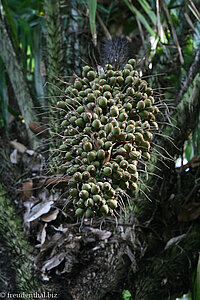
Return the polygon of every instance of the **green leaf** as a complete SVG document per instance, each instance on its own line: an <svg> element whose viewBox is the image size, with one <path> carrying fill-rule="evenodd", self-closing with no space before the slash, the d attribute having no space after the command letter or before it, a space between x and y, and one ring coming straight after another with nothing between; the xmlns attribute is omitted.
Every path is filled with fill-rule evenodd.
<svg viewBox="0 0 200 300"><path fill-rule="evenodd" d="M87 0L88 4L89 12L89 17L91 32L93 40L95 46L97 45L97 41L96 28L96 21L95 23L96 16L97 0Z"/></svg>
<svg viewBox="0 0 200 300"><path fill-rule="evenodd" d="M146 29L152 36L156 37L156 34L149 24L146 20L144 16L140 13L140 11L135 8L128 0L124 0L125 3L134 14L137 15L137 16L142 24L143 24Z"/></svg>
<svg viewBox="0 0 200 300"><path fill-rule="evenodd" d="M7 100L7 96L6 89L7 89L6 85L6 81L4 69L4 65L2 60L0 57L0 75L1 73L0 82L0 117L0 128L4 127L4 125L7 129L8 125L8 115Z"/></svg>
<svg viewBox="0 0 200 300"><path fill-rule="evenodd" d="M157 22L157 18L155 13L154 12L151 7L146 0L138 0L138 1L144 10L151 20L154 25L156 26Z"/></svg>
<svg viewBox="0 0 200 300"><path fill-rule="evenodd" d="M131 292L130 294L129 290L123 290L122 294L123 298L123 300L130 300L131 298Z"/></svg>

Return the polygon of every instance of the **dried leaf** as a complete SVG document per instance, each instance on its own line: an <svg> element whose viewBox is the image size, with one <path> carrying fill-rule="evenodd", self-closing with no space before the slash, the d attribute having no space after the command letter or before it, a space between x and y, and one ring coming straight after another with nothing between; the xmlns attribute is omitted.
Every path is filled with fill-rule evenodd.
<svg viewBox="0 0 200 300"><path fill-rule="evenodd" d="M183 235L180 235L176 237L171 238L167 243L165 247L165 250L169 248L171 246L178 243L179 242L184 238L185 238L186 234L181 234Z"/></svg>
<svg viewBox="0 0 200 300"><path fill-rule="evenodd" d="M64 252L61 252L45 262L42 268L42 270L43 272L48 271L58 266L64 259L66 255Z"/></svg>
<svg viewBox="0 0 200 300"><path fill-rule="evenodd" d="M90 228L91 233L92 232L96 235L97 235L100 240L104 240L109 238L112 234L110 231L102 230L98 229Z"/></svg>
<svg viewBox="0 0 200 300"><path fill-rule="evenodd" d="M46 187L50 189L55 187L57 188L61 188L65 187L71 177L71 176L66 175L66 176L61 175L63 174L57 174L57 175L45 181L41 181L40 184L44 184Z"/></svg>
<svg viewBox="0 0 200 300"><path fill-rule="evenodd" d="M116 144L114 143L107 152L106 156L102 164L103 165L107 162L111 161L110 160L111 155L113 146Z"/></svg>
<svg viewBox="0 0 200 300"><path fill-rule="evenodd" d="M48 213L48 214L43 215L41 218L42 221L46 222L50 222L56 219L59 212L59 211L58 209L54 209L53 211Z"/></svg>
<svg viewBox="0 0 200 300"><path fill-rule="evenodd" d="M23 153L28 149L24 146L24 145L20 143L15 140L14 141L10 141L10 143L14 148L18 150L18 152Z"/></svg>
<svg viewBox="0 0 200 300"><path fill-rule="evenodd" d="M51 207L54 202L52 201L45 201L47 202L42 202L36 205L32 208L30 213L27 219L27 222L31 222L35 220L41 216L42 215L48 213Z"/></svg>
<svg viewBox="0 0 200 300"><path fill-rule="evenodd" d="M19 160L18 153L17 149L13 150L13 151L10 155L10 160L12 164L17 164Z"/></svg>
<svg viewBox="0 0 200 300"><path fill-rule="evenodd" d="M178 221L181 222L187 222L192 221L196 219L200 216L200 203L190 202L192 203L190 203L183 208L183 209L178 216Z"/></svg>
<svg viewBox="0 0 200 300"><path fill-rule="evenodd" d="M39 247L40 247L44 244L46 237L46 231L47 223L45 223L44 226L43 226L41 231L39 233L38 231L37 239L40 243Z"/></svg>
<svg viewBox="0 0 200 300"><path fill-rule="evenodd" d="M29 200L33 194L33 183L32 179L28 179L30 180L24 183L22 188L23 190L23 199L21 200L25 201Z"/></svg>
<svg viewBox="0 0 200 300"><path fill-rule="evenodd" d="M200 163L199 158L198 156L194 156L189 162L181 167L181 171L185 171L187 169L191 167L192 168L199 167Z"/></svg>
<svg viewBox="0 0 200 300"><path fill-rule="evenodd" d="M45 132L46 128L40 125L40 123L36 122L29 122L29 127L32 132L36 134L40 134Z"/></svg>

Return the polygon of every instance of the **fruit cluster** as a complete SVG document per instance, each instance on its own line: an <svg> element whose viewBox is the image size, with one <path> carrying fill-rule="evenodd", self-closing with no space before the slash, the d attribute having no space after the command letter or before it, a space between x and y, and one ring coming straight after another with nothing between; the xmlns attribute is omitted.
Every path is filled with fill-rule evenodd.
<svg viewBox="0 0 200 300"><path fill-rule="evenodd" d="M66 100L57 102L57 107L60 111L61 143L59 147L59 155L58 162L61 173L70 176L69 184L70 188L69 192L76 208L76 215L89 217L107 215L112 215L119 204L121 199L126 192L135 194L137 189L138 173L137 166L139 161L140 163L150 160L150 142L152 138L152 132L158 128L156 121L156 116L160 110L154 104L153 90L148 86L146 81L141 79L138 73L134 68L136 63L134 59L130 59L122 70L114 70L111 65L106 65L103 71L97 73L88 66L83 67L82 78L76 78L73 85L68 86L66 90Z"/></svg>

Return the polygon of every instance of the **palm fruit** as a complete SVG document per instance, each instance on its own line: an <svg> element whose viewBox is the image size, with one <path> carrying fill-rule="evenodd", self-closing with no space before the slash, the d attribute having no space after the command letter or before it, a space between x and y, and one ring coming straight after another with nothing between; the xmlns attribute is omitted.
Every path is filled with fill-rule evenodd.
<svg viewBox="0 0 200 300"><path fill-rule="evenodd" d="M139 73L134 69L136 62L133 58L119 70L115 70L114 66L109 64L104 66L103 72L99 73L88 66L83 67L82 74L82 78L76 77L75 82L66 88L66 99L58 102L57 107L59 114L60 129L57 147L57 153L60 157L56 160L58 171L70 176L69 183L69 194L76 209L76 216L89 218L115 214L115 210L119 208L118 201L124 196L124 192L135 195L137 188L137 183L139 174L138 165L144 164L150 160L151 141L153 137L153 133L158 129L158 124L156 121L159 110L155 103L152 89L148 87L147 82L140 78Z"/></svg>

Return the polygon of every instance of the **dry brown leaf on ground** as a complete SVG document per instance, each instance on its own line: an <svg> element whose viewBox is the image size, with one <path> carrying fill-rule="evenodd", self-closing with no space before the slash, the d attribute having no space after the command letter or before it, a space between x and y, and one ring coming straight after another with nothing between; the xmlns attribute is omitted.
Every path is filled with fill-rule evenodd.
<svg viewBox="0 0 200 300"><path fill-rule="evenodd" d="M62 252L54 256L50 259L44 262L46 263L43 264L42 271L43 272L48 271L58 266L64 259L66 255L66 253L64 252Z"/></svg>
<svg viewBox="0 0 200 300"><path fill-rule="evenodd" d="M56 219L59 212L59 210L57 209L55 209L49 212L50 213L44 214L41 218L41 220L45 222L50 222Z"/></svg>
<svg viewBox="0 0 200 300"><path fill-rule="evenodd" d="M24 183L22 188L23 192L23 196L22 200L24 201L28 201L30 199L33 194L33 183L32 179L28 179L30 180Z"/></svg>
<svg viewBox="0 0 200 300"><path fill-rule="evenodd" d="M17 148L17 151L23 154L27 149L27 147L22 144L18 142L16 141L18 140L12 140L14 141L10 141L10 143L16 150Z"/></svg>
<svg viewBox="0 0 200 300"><path fill-rule="evenodd" d="M36 134L41 134L45 132L46 130L47 129L43 126L41 126L39 122L29 122L29 127L32 132Z"/></svg>
<svg viewBox="0 0 200 300"><path fill-rule="evenodd" d="M35 220L41 216L42 215L48 213L52 206L54 202L52 201L44 201L46 202L42 202L34 206L31 210L29 215L27 219L27 222L31 222Z"/></svg>

